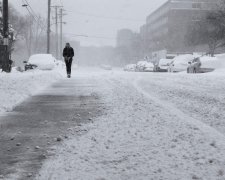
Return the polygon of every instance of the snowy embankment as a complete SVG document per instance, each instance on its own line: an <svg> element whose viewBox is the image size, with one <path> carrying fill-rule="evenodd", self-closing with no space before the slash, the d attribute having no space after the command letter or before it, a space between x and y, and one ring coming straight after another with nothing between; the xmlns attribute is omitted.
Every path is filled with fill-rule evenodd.
<svg viewBox="0 0 225 180"><path fill-rule="evenodd" d="M87 180L96 179L145 180L157 180L161 179L166 180L189 180L193 179L210 180L224 180L225 176L225 141L224 143L225 136L214 128L204 122L204 115L201 115L202 101L208 100L204 103L213 105L214 101L210 101L212 94L216 98L220 99L224 89L224 85L220 85L224 75L211 74L205 75L169 74L135 73L113 72L98 76L87 72L87 79L90 75L98 81L99 92L97 92L105 102L105 115L96 119L93 124L85 125L71 129L70 140L63 142L62 147L56 147L56 155L47 161L35 179L41 180L50 179L72 179ZM199 104L199 115L197 119L190 110L192 103ZM182 102L190 106L189 110L183 112ZM194 98L194 96L202 94L203 100ZM75 136L71 135L77 132L86 132ZM217 104L215 108L222 108L221 104ZM189 100L187 95L192 95ZM170 99L171 95L175 97ZM188 90L189 94L185 94Z"/></svg>
<svg viewBox="0 0 225 180"><path fill-rule="evenodd" d="M9 74L5 73L0 73L0 113L5 113L3 112L11 111L15 106L23 101L27 98L37 93L58 79L62 77L62 76L59 69L56 69L52 71L39 71L39 70L23 72L23 73L15 71Z"/></svg>

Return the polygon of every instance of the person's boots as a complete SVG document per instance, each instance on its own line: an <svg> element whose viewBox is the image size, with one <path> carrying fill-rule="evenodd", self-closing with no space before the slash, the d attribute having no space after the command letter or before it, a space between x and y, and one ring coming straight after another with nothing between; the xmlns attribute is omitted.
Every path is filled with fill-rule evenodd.
<svg viewBox="0 0 225 180"><path fill-rule="evenodd" d="M71 78L71 75L69 74L66 76L69 78Z"/></svg>

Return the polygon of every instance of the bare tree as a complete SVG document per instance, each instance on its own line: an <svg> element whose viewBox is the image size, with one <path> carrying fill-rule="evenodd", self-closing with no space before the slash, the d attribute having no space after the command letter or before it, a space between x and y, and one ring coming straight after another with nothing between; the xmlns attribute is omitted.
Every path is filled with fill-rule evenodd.
<svg viewBox="0 0 225 180"><path fill-rule="evenodd" d="M217 48L225 47L225 0L222 0L218 6L218 8L207 13L205 17L197 21L192 22L188 29L186 37L187 43L187 44L191 46L194 45L198 45L207 44L209 48L208 54L209 53L213 57Z"/></svg>

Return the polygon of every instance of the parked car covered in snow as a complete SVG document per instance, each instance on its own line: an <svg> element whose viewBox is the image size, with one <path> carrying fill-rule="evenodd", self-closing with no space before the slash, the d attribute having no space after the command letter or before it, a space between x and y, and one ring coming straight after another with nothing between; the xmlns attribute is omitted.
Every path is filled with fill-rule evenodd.
<svg viewBox="0 0 225 180"><path fill-rule="evenodd" d="M145 65L144 70L144 72L153 72L154 71L154 67L153 63L149 62Z"/></svg>
<svg viewBox="0 0 225 180"><path fill-rule="evenodd" d="M188 65L189 67L189 62L194 61L192 60L196 58L194 56L190 54L185 54L187 55L180 55L174 58L172 63L170 65L168 69L168 72L178 72L187 71Z"/></svg>
<svg viewBox="0 0 225 180"><path fill-rule="evenodd" d="M50 54L34 54L36 55L32 55L29 59L28 62L24 61L25 65L25 70L33 69L46 70L53 70L55 68L56 64L56 59Z"/></svg>
<svg viewBox="0 0 225 180"><path fill-rule="evenodd" d="M136 71L136 64L129 64L124 67L124 71L132 72Z"/></svg>
<svg viewBox="0 0 225 180"><path fill-rule="evenodd" d="M158 64L157 67L157 71L160 72L168 72L168 70L170 66L170 65L173 61L173 59L160 59Z"/></svg>
<svg viewBox="0 0 225 180"><path fill-rule="evenodd" d="M154 67L153 63L145 61L139 61L136 66L136 71L141 72L153 72L154 71Z"/></svg>
<svg viewBox="0 0 225 180"><path fill-rule="evenodd" d="M203 56L204 57L199 57L194 59L193 61L189 62L189 65L187 69L187 73L205 73L215 71L213 70L217 69L221 67L221 62L217 57L213 57Z"/></svg>

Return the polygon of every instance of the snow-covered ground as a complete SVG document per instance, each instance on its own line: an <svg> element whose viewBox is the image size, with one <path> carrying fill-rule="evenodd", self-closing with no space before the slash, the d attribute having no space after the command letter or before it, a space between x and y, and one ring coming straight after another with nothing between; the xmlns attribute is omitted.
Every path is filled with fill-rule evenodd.
<svg viewBox="0 0 225 180"><path fill-rule="evenodd" d="M27 98L37 93L58 79L62 77L61 69L59 68L56 69L52 71L41 71L37 70L24 72L22 73L15 70L13 70L13 72L9 74L5 73L0 73L0 113L3 113L7 111L11 111L13 107L25 100Z"/></svg>
<svg viewBox="0 0 225 180"><path fill-rule="evenodd" d="M37 176L37 180L53 179L70 180L68 179L87 180L119 179L150 180L188 180L192 179L211 180L225 180L225 125L224 121L225 95L225 73L222 72L196 75L180 74L142 73L127 73L119 71L97 73L90 70L86 72L82 71L77 72L75 78L83 77L95 79L99 88L97 93L106 105L105 114L94 120L92 124L82 126L80 130L86 130L80 136L70 134L70 139L63 142L62 146L56 147L55 156L48 159ZM72 130L77 133L77 127Z"/></svg>

